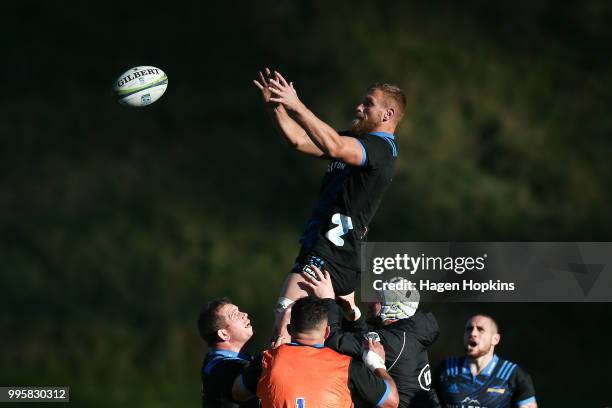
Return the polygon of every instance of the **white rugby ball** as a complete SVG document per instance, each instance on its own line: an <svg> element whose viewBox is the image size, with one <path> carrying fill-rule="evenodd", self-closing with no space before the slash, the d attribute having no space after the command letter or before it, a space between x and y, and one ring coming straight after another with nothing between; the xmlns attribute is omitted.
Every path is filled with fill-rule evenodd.
<svg viewBox="0 0 612 408"><path fill-rule="evenodd" d="M113 86L113 90L119 102L130 106L139 107L148 105L158 100L164 93L168 84L168 80L167 76L161 69L150 66L139 66L130 69L120 75Z"/></svg>

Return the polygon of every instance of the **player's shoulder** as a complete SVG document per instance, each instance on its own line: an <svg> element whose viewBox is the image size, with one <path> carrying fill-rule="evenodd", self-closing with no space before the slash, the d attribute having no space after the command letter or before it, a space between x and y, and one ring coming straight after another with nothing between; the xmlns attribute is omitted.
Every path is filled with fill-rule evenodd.
<svg viewBox="0 0 612 408"><path fill-rule="evenodd" d="M497 364L499 368L496 371L496 376L503 381L516 382L520 382L528 375L516 362L506 359L500 358Z"/></svg>
<svg viewBox="0 0 612 408"><path fill-rule="evenodd" d="M515 362L508 360L500 359L499 363L500 365L497 371L497 377L512 384L516 384L521 383L530 377L528 373L519 365Z"/></svg>
<svg viewBox="0 0 612 408"><path fill-rule="evenodd" d="M396 158L398 154L398 149L395 140L394 135L388 133L382 132L373 132L363 136L362 143L366 143L370 149L375 149L383 154Z"/></svg>
<svg viewBox="0 0 612 408"><path fill-rule="evenodd" d="M352 357L341 353L331 348L326 346L319 349L322 357L329 357L344 361L349 362L353 360Z"/></svg>
<svg viewBox="0 0 612 408"><path fill-rule="evenodd" d="M351 357L340 353L329 347L321 345L317 345L311 346L293 343L287 343L275 348L266 350L261 354L265 357L270 357L282 354L296 354L305 353L307 355L328 356L334 358L351 360Z"/></svg>
<svg viewBox="0 0 612 408"><path fill-rule="evenodd" d="M362 142L366 142L371 145L385 147L392 151L396 150L395 137L394 135L389 133L383 132L373 132L365 134L356 134L349 130L342 130L337 133L342 136L352 137Z"/></svg>
<svg viewBox="0 0 612 408"><path fill-rule="evenodd" d="M419 311L417 311L414 315L408 318L400 320L385 327L388 327L415 338L421 343L426 346L428 346L435 342L439 334L439 327L435 316L429 312L424 313Z"/></svg>
<svg viewBox="0 0 612 408"><path fill-rule="evenodd" d="M206 359L205 360L202 367L202 373L206 376L217 376L221 373L228 372L241 371L250 364L251 360L232 358L218 358Z"/></svg>
<svg viewBox="0 0 612 408"><path fill-rule="evenodd" d="M435 371L437 372L439 376L447 377L451 377L459 375L462 371L463 366L465 361L465 357L456 357L452 356L444 359L437 367Z"/></svg>
<svg viewBox="0 0 612 408"><path fill-rule="evenodd" d="M339 134L343 136L347 136L355 138L360 143L363 150L371 164L378 163L387 163L391 165L399 153L397 147L393 134L382 132L373 132L366 134L355 134L350 131L340 131Z"/></svg>

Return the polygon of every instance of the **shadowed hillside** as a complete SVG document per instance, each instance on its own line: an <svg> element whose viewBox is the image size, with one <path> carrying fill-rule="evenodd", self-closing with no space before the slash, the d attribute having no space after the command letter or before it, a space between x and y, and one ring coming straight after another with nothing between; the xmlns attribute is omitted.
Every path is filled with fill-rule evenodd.
<svg viewBox="0 0 612 408"><path fill-rule="evenodd" d="M347 127L366 88L377 80L396 83L406 91L409 109L397 135L399 154L396 176L371 227L371 241L523 240L528 241L610 241L612 193L612 122L608 112L612 102L610 4L600 1L562 3L517 1L505 6L483 1L415 3L265 1L249 4L168 3L158 8L122 3L105 4L24 2L1 5L0 27L10 44L4 51L6 81L0 125L0 256L2 260L0 325L2 384L71 385L73 402L89 406L192 406L199 403L199 368L203 351L194 322L200 307L209 298L227 294L251 314L258 335L252 349L263 347L269 338L273 302L298 250L297 240L314 202L325 163L292 153L272 130L251 80L265 64L280 71L293 81L302 100L321 118L339 129ZM603 406L604 367L612 363L607 343L597 334L612 316L608 304L454 305L423 305L436 313L443 331L431 354L433 362L460 351L462 324L471 312L484 309L499 317L505 333L502 351L532 372L539 400L549 407L576 404ZM116 76L131 66L147 64L162 67L169 76L169 89L158 103L141 110L118 106L109 91ZM555 378L561 361L589 372L570 381ZM581 393L587 386L598 391Z"/></svg>

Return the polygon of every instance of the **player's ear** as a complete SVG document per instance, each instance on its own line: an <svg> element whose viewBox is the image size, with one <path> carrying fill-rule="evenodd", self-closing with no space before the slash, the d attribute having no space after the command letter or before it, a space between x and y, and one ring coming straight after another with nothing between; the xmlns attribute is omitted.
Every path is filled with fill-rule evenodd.
<svg viewBox="0 0 612 408"><path fill-rule="evenodd" d="M501 339L501 335L498 333L494 333L492 337L492 345L494 346L498 345Z"/></svg>
<svg viewBox="0 0 612 408"><path fill-rule="evenodd" d="M395 115L395 110L393 107L389 107L385 112L383 115L383 120L384 122L389 121L393 119Z"/></svg>
<svg viewBox="0 0 612 408"><path fill-rule="evenodd" d="M326 340L329 336L331 332L330 326L328 324L325 329L325 333L324 337Z"/></svg>
<svg viewBox="0 0 612 408"><path fill-rule="evenodd" d="M221 340L225 341L229 341L231 337L227 330L225 329L220 329L218 330L217 331L217 335Z"/></svg>

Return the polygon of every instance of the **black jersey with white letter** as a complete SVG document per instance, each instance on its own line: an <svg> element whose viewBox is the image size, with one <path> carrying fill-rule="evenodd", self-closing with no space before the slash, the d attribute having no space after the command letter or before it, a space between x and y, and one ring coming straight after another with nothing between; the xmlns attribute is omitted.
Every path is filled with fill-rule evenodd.
<svg viewBox="0 0 612 408"><path fill-rule="evenodd" d="M339 309L332 299L327 300L329 307L328 322L331 332L326 340L325 345L341 353L356 357L361 357L366 348L364 344L365 335L369 330L377 333L385 350L385 361L388 372L395 381L400 401L399 408L440 408L439 401L432 387L431 372L429 362L428 349L437 339L439 332L438 324L433 314L429 313L416 312L412 317L398 320L389 324L381 323L375 327L366 326L362 316L357 322L348 322L342 319Z"/></svg>
<svg viewBox="0 0 612 408"><path fill-rule="evenodd" d="M333 160L329 164L321 186L319 198L316 207L304 233L300 239L303 248L309 249L340 266L358 271L360 267L360 243L365 240L368 227L378 208L384 193L392 181L397 150L393 135L385 132L375 132L365 135L354 136L346 131L339 134L355 137L361 144L363 155L363 160L360 166L352 166L340 161Z"/></svg>

